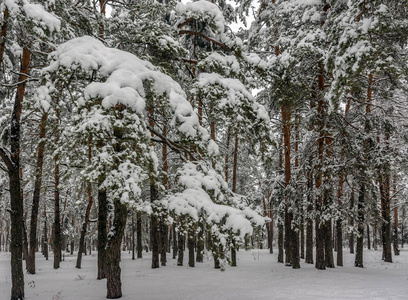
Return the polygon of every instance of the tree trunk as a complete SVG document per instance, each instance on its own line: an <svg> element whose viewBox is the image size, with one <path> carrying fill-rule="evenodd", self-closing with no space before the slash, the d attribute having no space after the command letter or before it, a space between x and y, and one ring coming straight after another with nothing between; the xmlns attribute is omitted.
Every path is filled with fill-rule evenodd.
<svg viewBox="0 0 408 300"><path fill-rule="evenodd" d="M335 267L333 253L333 248L332 229L332 224L331 220L327 220L324 227L325 233L324 232L325 238L324 246L325 248L325 259L326 267L330 268L334 268Z"/></svg>
<svg viewBox="0 0 408 300"><path fill-rule="evenodd" d="M283 225L280 222L278 225L278 263L283 263L284 261L283 257L284 255L283 251L284 241L283 233L284 229Z"/></svg>
<svg viewBox="0 0 408 300"><path fill-rule="evenodd" d="M398 241L399 243L398 234L398 206L397 191L397 187L396 183L397 177L396 172L394 172L393 179L393 194L392 198L394 198L394 214L393 239L393 243L394 255L396 256L400 255L400 251L398 247Z"/></svg>
<svg viewBox="0 0 408 300"><path fill-rule="evenodd" d="M21 126L20 121L21 117L22 105L26 84L25 80L27 79L28 69L30 62L31 52L24 46L21 62L20 74L18 80L18 85L11 118L10 135L10 156L0 147L0 156L7 168L9 177L10 206L11 236L10 248L11 256L11 276L12 280L11 297L12 300L24 299L24 278L22 261L23 220L23 200L21 194L20 169L20 138ZM0 45L4 45L3 42L5 38L5 25L3 22ZM4 52L4 48L0 50Z"/></svg>
<svg viewBox="0 0 408 300"><path fill-rule="evenodd" d="M178 253L177 266L183 266L184 250L184 235L183 233L179 231L177 234L177 245Z"/></svg>
<svg viewBox="0 0 408 300"><path fill-rule="evenodd" d="M44 223L43 240L44 238L43 245L43 254L46 259L47 261L49 256L48 251L48 241L47 230L48 232L47 225L47 219L46 210L46 206L44 203L44 213L43 215L44 219Z"/></svg>
<svg viewBox="0 0 408 300"><path fill-rule="evenodd" d="M60 263L62 258L61 248L62 242L61 232L60 217L60 198L59 183L60 179L59 162L59 154L57 153L54 159L54 234L53 241L54 263L54 269L58 269L60 267ZM60 135L59 133L60 115L60 111L58 107L56 110L56 126L55 141L55 145L59 144Z"/></svg>
<svg viewBox="0 0 408 300"><path fill-rule="evenodd" d="M178 236L176 231L175 224L172 225L173 239L173 259L176 259L177 258L178 248Z"/></svg>
<svg viewBox="0 0 408 300"><path fill-rule="evenodd" d="M354 254L354 234L355 233L351 232L349 234L349 244L350 254ZM354 193L352 190L350 200L350 207L349 207L351 211L354 209ZM352 216L349 221L350 227L353 228L354 228L354 219Z"/></svg>
<svg viewBox="0 0 408 300"><path fill-rule="evenodd" d="M188 242L188 248L189 252L188 261L189 267L195 267L195 261L194 252L195 244L194 231L192 230L191 229L188 233L188 239L187 244Z"/></svg>
<svg viewBox="0 0 408 300"><path fill-rule="evenodd" d="M97 245L98 253L98 260L97 264L98 266L98 270L97 279L102 279L107 277L106 271L106 261L107 261L106 257L107 253L106 254L107 236L107 226L108 208L107 193L106 189L102 188L101 186L105 180L105 175L103 174L98 176L98 247Z"/></svg>
<svg viewBox="0 0 408 300"><path fill-rule="evenodd" d="M317 217L315 222L316 232L316 262L315 266L316 268L321 270L325 270L326 264L324 253L324 243L325 239L324 237L325 231L324 226L325 225L320 223L320 217Z"/></svg>
<svg viewBox="0 0 408 300"><path fill-rule="evenodd" d="M141 214L139 211L137 214L136 225L137 223L137 258L142 258L143 249L142 240L142 221Z"/></svg>
<svg viewBox="0 0 408 300"><path fill-rule="evenodd" d="M337 249L337 266L343 266L343 248L342 225L342 221L341 219L337 219L336 223L336 227Z"/></svg>
<svg viewBox="0 0 408 300"><path fill-rule="evenodd" d="M238 132L237 134L236 132L235 137L234 153L233 160L234 160L233 165L233 185L232 189L233 193L237 192L237 179L238 159L238 149L239 143ZM237 267L236 254L236 246L234 242L232 242L231 245L231 266Z"/></svg>
<svg viewBox="0 0 408 300"><path fill-rule="evenodd" d="M306 238L306 252L305 263L312 264L313 264L313 221L309 219L308 221L307 219Z"/></svg>
<svg viewBox="0 0 408 300"><path fill-rule="evenodd" d="M159 268L160 264L159 253L159 237L160 233L158 223L158 219L156 215L152 214L151 217L151 232L150 238L151 236L152 250L152 262L151 267L154 268Z"/></svg>
<svg viewBox="0 0 408 300"><path fill-rule="evenodd" d="M357 207L358 206L358 233L356 248L355 263L355 267L358 267L363 268L363 252L364 230L364 216L365 186L363 183L360 188Z"/></svg>
<svg viewBox="0 0 408 300"><path fill-rule="evenodd" d="M33 199L30 224L30 243L28 256L26 260L26 267L27 273L31 274L35 274L35 251L37 247L37 227L39 207L40 196L41 192L42 180L42 173L44 157L45 143L46 127L48 114L43 112L40 124L40 136L39 134L40 141L38 147L37 154L37 158L35 178L34 186Z"/></svg>
<svg viewBox="0 0 408 300"><path fill-rule="evenodd" d="M110 232L110 236L107 243L106 254L106 267L107 289L107 299L114 299L122 297L121 282L121 270L120 266L121 252L121 245L123 237L126 224L127 212L127 207L118 200L114 200L114 214L115 214L112 226Z"/></svg>
<svg viewBox="0 0 408 300"><path fill-rule="evenodd" d="M131 235L132 247L132 260L135 260L135 224L134 215L134 211L132 211L132 228L131 233L132 237Z"/></svg>
<svg viewBox="0 0 408 300"><path fill-rule="evenodd" d="M93 203L92 191L92 187L90 182L87 183L88 204L87 206L85 218L81 232L79 247L77 258L76 268L81 268L82 257L82 253L85 249L86 252L85 245L85 240L86 230L88 226L89 221L90 213ZM90 146L89 149L91 148Z"/></svg>
<svg viewBox="0 0 408 300"><path fill-rule="evenodd" d="M161 266L166 266L167 259L166 255L167 251L168 229L168 227L163 220L160 220L160 225L161 239L160 256Z"/></svg>
<svg viewBox="0 0 408 300"><path fill-rule="evenodd" d="M197 237L197 245L196 262L202 263L204 259L203 255L204 249L204 227L203 223L200 222L199 225L199 231Z"/></svg>
<svg viewBox="0 0 408 300"><path fill-rule="evenodd" d="M303 213L301 217L301 222L299 230L300 230L300 258L303 259L305 258L305 242L304 225L304 220Z"/></svg>
<svg viewBox="0 0 408 300"><path fill-rule="evenodd" d="M387 173L383 175L385 176L380 176L380 184L381 204L382 216L383 220L382 225L382 234L383 254L383 258L385 262L392 262L391 238L391 229L390 206L390 179Z"/></svg>
<svg viewBox="0 0 408 300"><path fill-rule="evenodd" d="M225 165L225 180L228 184L229 174L229 152L231 136L231 126L228 126L227 131L227 137L226 148Z"/></svg>
<svg viewBox="0 0 408 300"><path fill-rule="evenodd" d="M371 249L371 245L370 232L370 228L369 224L366 225L367 231L367 246L369 250Z"/></svg>

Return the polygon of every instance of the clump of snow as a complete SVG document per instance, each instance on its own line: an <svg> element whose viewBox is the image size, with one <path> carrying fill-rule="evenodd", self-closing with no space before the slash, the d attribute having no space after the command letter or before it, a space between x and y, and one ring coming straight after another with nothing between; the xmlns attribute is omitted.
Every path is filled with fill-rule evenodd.
<svg viewBox="0 0 408 300"><path fill-rule="evenodd" d="M204 16L210 17L216 27L216 31L220 33L224 32L225 20L223 14L217 5L208 1L201 0L194 2L189 2L185 4L181 3L178 3L175 8L177 13L185 15L185 18L178 21L178 24L181 24L191 17Z"/></svg>
<svg viewBox="0 0 408 300"><path fill-rule="evenodd" d="M87 85L84 91L84 101L101 97L103 108L108 109L121 104L140 114L145 110L145 100L146 94L145 85L148 81L150 90L156 97L165 97L174 113L174 121L179 124L178 129L187 136L193 137L197 135L197 129L199 125L198 118L191 105L186 99L186 95L178 83L169 76L162 73L150 63L140 59L131 53L108 47L98 40L88 36L83 36L69 41L59 46L55 52L51 54L52 61L49 67L42 70L47 73L55 72L60 68L73 69L80 68L86 71L97 71L99 76L107 79L101 82L93 82Z"/></svg>
<svg viewBox="0 0 408 300"><path fill-rule="evenodd" d="M29 2L26 0L24 0L23 9L23 10L28 17L38 22L41 26L46 27L52 32L56 31L60 31L61 23L61 21L52 14L46 11L42 5L38 4L33 4Z"/></svg>
<svg viewBox="0 0 408 300"><path fill-rule="evenodd" d="M222 244L229 232L238 237L238 241L242 241L247 234L252 234L253 230L253 226L261 226L265 223L265 219L252 210L247 207L246 208L232 207L233 201L226 201L228 197L234 197L228 188L228 185L216 171L201 164L187 163L179 171L178 182L185 189L170 196L166 198L169 210L177 216L181 216L190 218L196 222L200 220L204 220L208 226L212 227L214 232L218 237Z"/></svg>

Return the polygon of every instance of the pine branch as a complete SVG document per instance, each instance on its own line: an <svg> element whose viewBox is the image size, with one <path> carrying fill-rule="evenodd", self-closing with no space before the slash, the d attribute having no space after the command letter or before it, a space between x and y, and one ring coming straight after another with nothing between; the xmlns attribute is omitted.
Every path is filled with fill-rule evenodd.
<svg viewBox="0 0 408 300"><path fill-rule="evenodd" d="M179 35L185 34L194 35L202 37L208 41L212 42L212 43L221 47L226 50L231 52L232 50L227 46L226 45L219 42L201 33L188 30L181 30L180 32L179 30Z"/></svg>
<svg viewBox="0 0 408 300"><path fill-rule="evenodd" d="M169 140L167 137L160 133L156 131L153 127L149 126L147 126L148 130L152 132L155 135L161 139L159 140L152 139L153 141L166 143L170 148L180 154L182 159L185 160L185 159L182 154L187 153L189 154L191 158L195 161L197 161L197 160L193 153L187 149L176 144L176 142Z"/></svg>

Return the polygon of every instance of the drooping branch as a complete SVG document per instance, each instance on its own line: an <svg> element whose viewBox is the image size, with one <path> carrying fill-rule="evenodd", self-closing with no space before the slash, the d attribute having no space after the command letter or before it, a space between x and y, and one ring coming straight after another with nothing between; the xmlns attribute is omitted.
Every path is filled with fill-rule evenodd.
<svg viewBox="0 0 408 300"><path fill-rule="evenodd" d="M231 52L232 51L229 47L224 44L217 41L201 33L193 31L187 30L180 30L179 33L179 35L186 34L198 36L202 37L208 41L212 42L212 43L221 47L226 50Z"/></svg>

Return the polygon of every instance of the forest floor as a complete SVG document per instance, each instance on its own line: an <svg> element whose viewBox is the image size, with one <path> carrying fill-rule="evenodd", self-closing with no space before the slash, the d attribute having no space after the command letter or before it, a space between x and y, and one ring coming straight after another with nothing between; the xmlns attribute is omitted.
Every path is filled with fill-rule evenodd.
<svg viewBox="0 0 408 300"><path fill-rule="evenodd" d="M374 251L366 250L364 254L364 268L353 267L354 255L348 253L348 249L344 249L345 266L324 270L318 270L312 265L301 262L301 269L295 270L277 263L277 253L270 254L265 250L238 251L238 267L227 267L224 272L213 269L213 262L208 258L194 268L186 266L178 267L175 260L170 257L166 267L151 269L150 253L143 253L143 258L132 261L129 252L122 252L122 281L123 299L134 300L175 299L218 300L235 299L233 300L291 299L408 299L408 249L393 257L393 263L384 263L381 259L381 250ZM84 256L82 269L75 269L76 257L66 254L59 270L53 270L52 253L48 262L38 253L37 260L37 275L25 275L25 292L27 300L87 300L106 299L106 280L96 280L96 266L97 252ZM10 263L10 253L0 252L0 300L9 300L11 286ZM187 265L187 256L183 262Z"/></svg>

